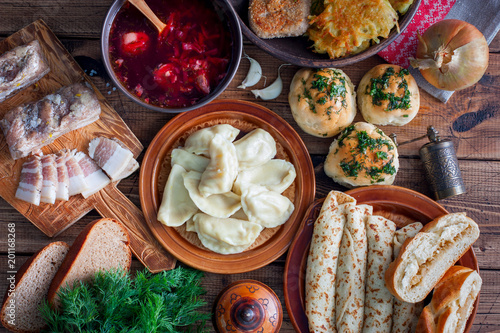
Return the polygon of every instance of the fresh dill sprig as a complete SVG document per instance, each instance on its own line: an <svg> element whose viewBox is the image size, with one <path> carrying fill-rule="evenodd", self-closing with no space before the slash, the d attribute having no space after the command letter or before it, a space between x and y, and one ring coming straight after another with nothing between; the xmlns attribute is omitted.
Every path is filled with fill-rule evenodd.
<svg viewBox="0 0 500 333"><path fill-rule="evenodd" d="M71 289L63 288L58 294L61 304L60 309L54 309L46 302L42 304L41 313L48 326L44 332L100 332L104 333L125 332L135 333L176 332L206 332L206 321L210 318L210 314L197 311L207 303L200 296L206 292L200 284L203 272L180 267L173 270L154 274L145 270L137 273L135 278L131 278L130 274L121 270L99 272L91 283L76 283Z"/></svg>

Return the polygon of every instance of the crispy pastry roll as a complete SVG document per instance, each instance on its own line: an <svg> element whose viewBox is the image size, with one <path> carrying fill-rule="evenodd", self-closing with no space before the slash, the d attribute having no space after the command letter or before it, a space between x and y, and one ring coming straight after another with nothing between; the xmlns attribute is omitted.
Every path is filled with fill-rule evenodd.
<svg viewBox="0 0 500 333"><path fill-rule="evenodd" d="M308 319L310 332L336 332L335 315L335 284L337 273L337 269L339 254L339 249L346 220L346 212L354 208L356 203L355 199L341 192L335 191L331 191L326 198L323 204L319 215L314 225L314 229L309 252L306 274L306 287L305 312Z"/></svg>
<svg viewBox="0 0 500 333"><path fill-rule="evenodd" d="M381 216L368 216L366 224L366 230L368 246L365 294L364 323L363 328L363 332L370 333L385 333L390 331L392 325L393 305L393 297L385 286L384 274L392 260L393 256L393 240L396 229L395 223Z"/></svg>

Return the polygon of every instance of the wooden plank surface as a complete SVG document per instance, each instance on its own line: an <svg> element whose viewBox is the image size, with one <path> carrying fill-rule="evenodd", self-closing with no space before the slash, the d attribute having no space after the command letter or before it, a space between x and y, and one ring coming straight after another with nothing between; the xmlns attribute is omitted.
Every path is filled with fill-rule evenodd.
<svg viewBox="0 0 500 333"><path fill-rule="evenodd" d="M154 272L175 267L175 259L161 247L146 227L143 213L116 189L116 183L111 183L103 190L85 199L79 195L70 197L68 201L59 201L55 204L41 204L36 206L15 198L16 189L19 183L20 171L25 159L13 160L11 156L3 134L0 143L0 195L45 234L52 237L65 230L95 207L106 217L114 218L122 222L129 231L131 238L131 250ZM62 45L50 29L42 20L38 20L5 39L0 43L0 53L28 43L35 39L39 41L43 53L51 70L40 81L0 104L0 116L2 117L14 107L29 102L38 100L62 87L75 83L86 83L92 86L92 82ZM87 126L63 135L42 149L44 154L56 153L62 149L76 150L86 152L90 141L95 137L102 136L119 139L137 157L144 148L139 140L97 89L93 87L99 101L101 109L100 118ZM114 195L104 195L110 192Z"/></svg>
<svg viewBox="0 0 500 333"><path fill-rule="evenodd" d="M423 135L427 125L432 124L441 132L442 136L453 140L468 193L439 202L448 210L454 212L464 211L480 224L481 236L474 246L483 280L480 305L472 332L491 332L500 330L500 263L497 258L500 253L500 119L498 108L500 101L500 38L498 35L490 45L490 64L486 73L479 83L470 88L455 93L446 105L422 91L421 108L414 121L403 127L383 127L383 131L397 133L399 142ZM44 19L84 70L97 72L90 79L138 138L143 146L147 147L160 128L175 115L155 112L139 107L113 87L102 66L100 48L100 29L111 0L74 1L56 0L19 1L15 0L0 0L0 36L5 37L39 18ZM20 266L33 252L52 240L61 240L71 243L87 223L101 215L94 209L72 226L54 238L47 237L7 203L0 199L0 282L0 296L6 291L7 263L7 221L16 224L16 267ZM288 86L298 66L285 66L282 72L284 91L278 99L266 102L257 101L280 115L294 127L302 138L312 155L317 181L317 198L324 197L331 189L344 190L325 175L322 167L331 139L316 138L302 132L291 116L287 100ZM232 275L206 274L203 283L208 291L206 299L209 304L204 310L209 311L217 293L225 286L234 281L245 278L257 279L269 285L275 290L284 306L282 279L285 255L275 262L261 269L249 273ZM400 169L394 184L431 195L418 155L418 148L427 141L423 140L400 148ZM245 41L245 52L260 62L269 85L275 78L280 61ZM230 86L219 98L232 98L256 101L249 91L235 88L244 78L249 66L248 61L242 60L240 68ZM342 69L351 77L354 84L358 84L364 73L384 60L376 56L360 63ZM118 189L134 204L139 208L138 173L118 184ZM281 332L290 333L294 331L285 309ZM134 259L134 269L141 269L142 265ZM264 87L263 79L255 88ZM142 162L143 152L137 159ZM7 331L0 327L0 333Z"/></svg>

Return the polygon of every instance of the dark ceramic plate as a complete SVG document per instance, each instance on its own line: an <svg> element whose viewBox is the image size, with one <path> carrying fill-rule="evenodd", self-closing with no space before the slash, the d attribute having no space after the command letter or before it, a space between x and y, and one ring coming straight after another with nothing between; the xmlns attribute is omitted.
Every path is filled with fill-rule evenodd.
<svg viewBox="0 0 500 333"><path fill-rule="evenodd" d="M399 227L417 221L425 224L442 215L448 213L443 207L433 200L417 192L402 187L381 185L354 189L346 192L357 200L357 204L368 204L374 207L373 215L381 215L395 222ZM289 250L286 262L284 280L284 291L286 307L295 330L300 333L308 333L308 321L304 311L305 293L305 279L307 258L315 220L319 214L324 198L315 201L306 213L298 232ZM472 247L459 259L458 264L479 271L477 260ZM467 323L465 332L469 332L477 311L479 300L479 295L474 305L474 309Z"/></svg>
<svg viewBox="0 0 500 333"><path fill-rule="evenodd" d="M340 67L350 65L372 56L379 52L389 45L399 34L396 28L393 28L387 39L381 39L381 42L372 46L366 50L358 54L333 60L329 59L327 55L313 52L311 48L312 44L307 37L297 37L266 39L261 39L249 28L248 17L248 0L228 0L232 5L239 17L243 35L247 37L250 41L266 52L284 61L298 66L319 68L330 67ZM420 4L421 0L415 0L405 15L401 16L398 22L401 32L405 30L415 14Z"/></svg>

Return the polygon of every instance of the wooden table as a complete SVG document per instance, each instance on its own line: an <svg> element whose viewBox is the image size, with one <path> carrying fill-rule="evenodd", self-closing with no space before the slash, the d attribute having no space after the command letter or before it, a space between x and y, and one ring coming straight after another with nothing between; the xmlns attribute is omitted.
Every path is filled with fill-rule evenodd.
<svg viewBox="0 0 500 333"><path fill-rule="evenodd" d="M500 224L500 128L500 39L498 35L490 45L490 65L481 81L472 87L454 94L446 105L421 90L421 108L411 127L381 127L387 133L395 132L401 142L424 134L427 126L433 124L443 136L454 141L467 193L439 202L450 212L464 211L480 225L481 235L474 248L479 264L483 281L480 304L472 332L488 332L500 330ZM102 23L112 0L69 1L65 0L0 0L0 35L4 38L41 17L62 41L64 45L86 71L94 73L92 80L140 140L146 148L154 136L174 115L150 111L135 104L113 87L102 66L100 48L100 35ZM53 239L46 236L3 200L0 200L0 296L7 288L7 223L15 223L16 255L16 268L20 267L25 260L41 247L54 240L61 240L70 244L87 223L100 216L94 210L71 227ZM275 100L266 102L254 98L250 91L236 88L245 76L249 65L248 61L243 60L239 70L229 87L219 98L224 99L239 99L257 102L284 118L296 129L308 147L315 168L317 189L316 198L324 197L331 189L345 190L325 175L322 167L331 139L316 138L306 134L297 126L291 115L287 99L288 89L292 76L299 68L295 66L283 67L284 92ZM283 285L283 273L286 256L282 256L270 265L248 273L231 275L206 274L203 283L207 290L205 311L209 311L212 303L220 290L231 282L246 278L257 279L267 284L275 290L284 306ZM400 147L400 169L394 184L412 189L427 195L431 195L417 151L425 140ZM246 53L260 62L269 84L275 79L280 61L265 53L246 41L244 46ZM384 62L380 57L376 56L343 69L357 86L364 73L374 66ZM140 208L137 173L119 184L119 188ZM281 333L294 332L293 327L285 310ZM133 269L143 268L138 261L134 260ZM263 79L256 87L263 88ZM0 332L7 332L1 327Z"/></svg>

